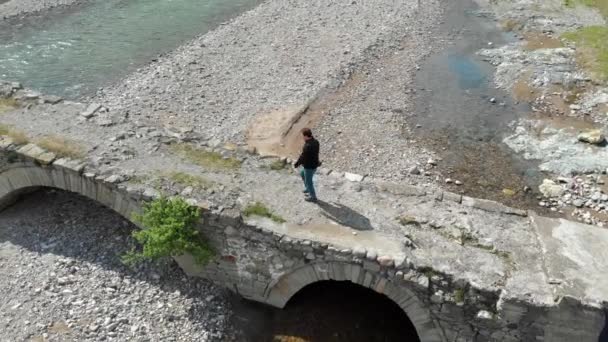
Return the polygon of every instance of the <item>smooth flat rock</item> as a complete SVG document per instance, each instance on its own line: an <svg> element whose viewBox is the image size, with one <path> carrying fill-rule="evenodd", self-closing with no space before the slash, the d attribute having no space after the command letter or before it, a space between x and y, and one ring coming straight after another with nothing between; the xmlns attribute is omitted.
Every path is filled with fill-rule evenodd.
<svg viewBox="0 0 608 342"><path fill-rule="evenodd" d="M362 182L365 176L351 173L347 172L345 172L344 177L348 180L352 182Z"/></svg>
<svg viewBox="0 0 608 342"><path fill-rule="evenodd" d="M89 118L90 118L101 108L101 104L97 103L92 103L81 113L81 117L82 116L88 119Z"/></svg>
<svg viewBox="0 0 608 342"><path fill-rule="evenodd" d="M543 253L548 277L560 282L558 289L559 295L568 295L591 301L603 301L608 291L608 230L567 220L533 216L532 220L537 230Z"/></svg>
<svg viewBox="0 0 608 342"><path fill-rule="evenodd" d="M399 240L381 233L373 231L358 231L342 225L329 223L325 224L309 224L299 225L286 223L280 225L270 222L267 218L252 217L247 219L247 223L252 223L256 225L260 225L277 233L285 235L293 239L309 240L321 243L325 243L339 249L349 249L354 250L359 248L363 248L376 251L380 255L387 255L395 258L404 255L404 244ZM357 233L355 236L353 232Z"/></svg>

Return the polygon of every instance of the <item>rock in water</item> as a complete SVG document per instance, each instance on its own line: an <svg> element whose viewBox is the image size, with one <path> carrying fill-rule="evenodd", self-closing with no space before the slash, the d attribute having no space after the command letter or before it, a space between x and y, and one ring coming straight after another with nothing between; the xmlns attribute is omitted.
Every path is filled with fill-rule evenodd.
<svg viewBox="0 0 608 342"><path fill-rule="evenodd" d="M539 187L539 191L546 197L557 197L561 196L564 192L565 191L561 186L557 184L553 181L548 179L544 179L542 184Z"/></svg>
<svg viewBox="0 0 608 342"><path fill-rule="evenodd" d="M598 130L593 130L586 132L584 132L578 135L578 140L584 142L586 142L592 144L600 144L604 142L605 141L605 137L601 131L602 130L596 129Z"/></svg>

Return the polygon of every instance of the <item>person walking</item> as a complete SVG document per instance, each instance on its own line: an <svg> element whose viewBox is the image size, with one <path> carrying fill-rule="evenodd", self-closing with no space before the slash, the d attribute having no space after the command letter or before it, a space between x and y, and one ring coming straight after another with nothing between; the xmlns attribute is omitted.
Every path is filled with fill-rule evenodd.
<svg viewBox="0 0 608 342"><path fill-rule="evenodd" d="M301 132L305 143L304 144L302 152L300 156L294 165L295 168L302 166L300 173L305 186L304 194L305 193L309 195L304 199L309 202L316 203L317 201L316 193L314 188L313 179L316 169L320 166L319 157L320 143L312 136L312 131L308 128L303 128Z"/></svg>

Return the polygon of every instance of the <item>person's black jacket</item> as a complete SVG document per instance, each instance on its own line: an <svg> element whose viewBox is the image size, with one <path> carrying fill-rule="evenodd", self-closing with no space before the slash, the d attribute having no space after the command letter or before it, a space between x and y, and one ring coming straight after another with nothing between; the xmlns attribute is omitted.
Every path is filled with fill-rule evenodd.
<svg viewBox="0 0 608 342"><path fill-rule="evenodd" d="M297 167L302 166L307 169L315 169L320 166L319 157L319 153L320 147L319 143L316 139L312 138L305 142L302 153L301 154L294 166Z"/></svg>

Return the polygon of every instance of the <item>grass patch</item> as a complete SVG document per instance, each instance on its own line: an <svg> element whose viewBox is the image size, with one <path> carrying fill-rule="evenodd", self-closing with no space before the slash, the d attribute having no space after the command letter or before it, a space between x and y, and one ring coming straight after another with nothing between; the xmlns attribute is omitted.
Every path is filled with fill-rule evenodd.
<svg viewBox="0 0 608 342"><path fill-rule="evenodd" d="M202 150L190 144L176 144L171 146L173 152L187 159L200 166L211 169L217 169L234 170L240 168L241 162L234 158L224 158L220 153Z"/></svg>
<svg viewBox="0 0 608 342"><path fill-rule="evenodd" d="M510 261L511 257L510 253L505 251L495 250L491 252L494 254L503 259L507 261Z"/></svg>
<svg viewBox="0 0 608 342"><path fill-rule="evenodd" d="M465 290L460 288L459 288L455 290L454 294L454 298L456 303L464 303L465 301Z"/></svg>
<svg viewBox="0 0 608 342"><path fill-rule="evenodd" d="M585 6L597 8L599 11L603 16L608 18L608 0L564 0L564 4L566 7L573 8L577 6L578 5L583 5Z"/></svg>
<svg viewBox="0 0 608 342"><path fill-rule="evenodd" d="M82 159L84 156L84 149L77 143L71 140L61 137L53 135L50 135L39 139L36 143L41 147L49 151L54 153L60 157L66 157L74 159Z"/></svg>
<svg viewBox="0 0 608 342"><path fill-rule="evenodd" d="M468 244L471 245L471 244L474 245L478 244L479 242L478 238L472 234L468 232L465 232L463 231L460 237L460 244L463 246Z"/></svg>
<svg viewBox="0 0 608 342"><path fill-rule="evenodd" d="M608 80L608 27L602 26L592 26L582 28L576 31L564 33L562 37L577 44L577 60L580 65L594 74L595 77L602 81Z"/></svg>
<svg viewBox="0 0 608 342"><path fill-rule="evenodd" d="M275 160L269 165L269 169L277 171L282 170L286 167L286 163L283 161L279 159Z"/></svg>
<svg viewBox="0 0 608 342"><path fill-rule="evenodd" d="M8 136L12 139L14 144L21 145L26 144L29 142L29 138L27 136L23 131L17 130L9 126L4 125L0 125L0 135L4 135Z"/></svg>
<svg viewBox="0 0 608 342"><path fill-rule="evenodd" d="M259 202L254 203L249 205L243 210L243 215L247 217L252 216L257 216L264 217L268 218L277 223L283 223L287 221L279 216L275 214L263 204Z"/></svg>
<svg viewBox="0 0 608 342"><path fill-rule="evenodd" d="M430 279L431 278L435 276L439 276L442 274L429 267L421 267L416 270L420 273L423 274Z"/></svg>
<svg viewBox="0 0 608 342"><path fill-rule="evenodd" d="M513 19L506 19L501 22L502 29L508 32L510 32L518 30L521 26L521 24L517 21Z"/></svg>
<svg viewBox="0 0 608 342"><path fill-rule="evenodd" d="M421 226L421 225L416 218L416 217L405 215L397 218L398 221L401 225L405 226L410 225Z"/></svg>
<svg viewBox="0 0 608 342"><path fill-rule="evenodd" d="M145 260L154 260L165 257L179 256L186 254L192 255L198 264L204 265L216 255L207 242L200 234L196 227L200 217L200 208L191 206L181 198L166 199L160 198L144 205L143 215L133 215L135 221L142 225L145 229L131 233L136 241L142 245L142 252L137 252L133 249L121 258L127 264L133 264Z"/></svg>
<svg viewBox="0 0 608 342"><path fill-rule="evenodd" d="M184 186L189 186L193 188L197 188L202 189L208 188L211 184L211 182L203 178L203 177L182 172L174 171L162 175L170 180L176 183L178 183Z"/></svg>
<svg viewBox="0 0 608 342"><path fill-rule="evenodd" d="M18 101L12 98L0 98L0 113L2 113L16 108L19 106Z"/></svg>

